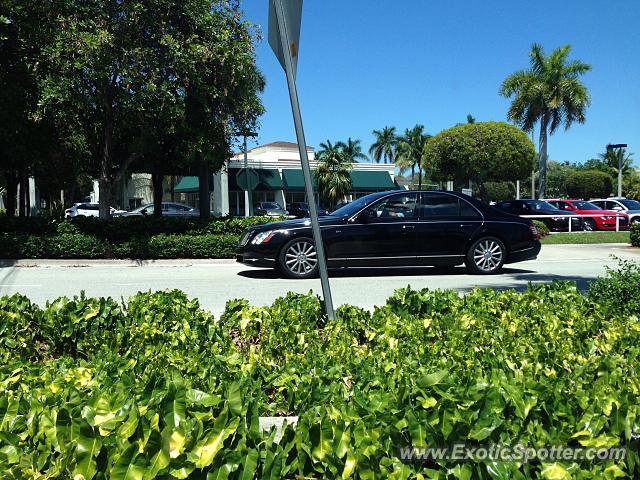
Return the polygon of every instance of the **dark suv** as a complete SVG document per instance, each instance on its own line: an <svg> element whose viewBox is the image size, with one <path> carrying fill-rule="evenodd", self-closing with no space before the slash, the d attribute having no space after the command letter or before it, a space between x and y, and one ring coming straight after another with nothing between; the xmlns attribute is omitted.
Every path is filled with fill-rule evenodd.
<svg viewBox="0 0 640 480"><path fill-rule="evenodd" d="M499 202L496 206L503 211L543 222L551 231L569 231L569 218L571 218L571 231L583 230L584 226L583 221L580 216L572 212L561 210L544 201L539 200L522 199L518 200L511 200Z"/></svg>

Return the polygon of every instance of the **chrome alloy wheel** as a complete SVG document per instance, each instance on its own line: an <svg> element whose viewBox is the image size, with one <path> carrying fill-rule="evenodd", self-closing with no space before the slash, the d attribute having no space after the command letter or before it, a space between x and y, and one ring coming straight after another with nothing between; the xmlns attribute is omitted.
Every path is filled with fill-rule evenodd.
<svg viewBox="0 0 640 480"><path fill-rule="evenodd" d="M285 263L288 269L293 273L299 275L305 274L313 270L318 263L316 251L312 243L303 240L290 245L285 254Z"/></svg>
<svg viewBox="0 0 640 480"><path fill-rule="evenodd" d="M473 260L478 269L484 272L490 272L500 267L502 263L503 255L502 247L499 243L491 239L487 239L478 243L473 253Z"/></svg>

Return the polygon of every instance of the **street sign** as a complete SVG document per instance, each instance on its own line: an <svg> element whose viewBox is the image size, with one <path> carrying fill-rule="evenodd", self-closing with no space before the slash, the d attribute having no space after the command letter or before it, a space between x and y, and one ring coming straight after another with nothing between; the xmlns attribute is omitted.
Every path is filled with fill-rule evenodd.
<svg viewBox="0 0 640 480"><path fill-rule="evenodd" d="M284 17L284 21L286 25L293 69L293 75L296 76L301 24L302 6L303 0L287 0L283 2ZM285 53L281 39L281 35L278 24L274 0L269 0L269 22L268 41L280 63L282 68L286 70Z"/></svg>
<svg viewBox="0 0 640 480"><path fill-rule="evenodd" d="M238 171L236 175L236 180L238 185L242 190L249 191L253 191L257 186L259 182L259 176L258 172L254 169L250 168L243 168Z"/></svg>

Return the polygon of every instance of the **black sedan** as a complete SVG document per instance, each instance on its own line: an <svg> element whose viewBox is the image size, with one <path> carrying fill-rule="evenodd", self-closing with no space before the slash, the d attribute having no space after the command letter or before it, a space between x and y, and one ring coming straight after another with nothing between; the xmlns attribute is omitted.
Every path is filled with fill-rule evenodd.
<svg viewBox="0 0 640 480"><path fill-rule="evenodd" d="M571 219L571 231L578 231L584 229L583 221L579 215L574 213L559 209L544 201L527 199L502 201L497 204L497 208L509 213L517 215L524 216L543 222L551 231L569 231L569 219Z"/></svg>
<svg viewBox="0 0 640 480"><path fill-rule="evenodd" d="M287 209L290 215L299 218L306 218L310 217L310 212L309 205L304 202L294 202L287 205ZM328 212L322 208L318 208L318 216L324 216L328 214Z"/></svg>
<svg viewBox="0 0 640 480"><path fill-rule="evenodd" d="M536 258L541 247L532 221L508 214L465 195L453 192L433 191L413 191L401 193L394 191L371 194L361 198L319 219L329 268L421 266L454 266L464 263L472 273L489 274L498 272L505 263L512 263ZM237 250L236 261L247 265L277 269L289 278L307 278L317 275L318 263L310 222L307 218L267 224L249 228L243 233Z"/></svg>

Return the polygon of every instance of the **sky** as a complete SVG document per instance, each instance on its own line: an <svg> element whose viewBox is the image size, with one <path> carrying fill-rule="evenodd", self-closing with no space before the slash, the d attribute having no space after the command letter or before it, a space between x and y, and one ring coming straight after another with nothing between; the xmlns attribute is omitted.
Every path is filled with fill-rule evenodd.
<svg viewBox="0 0 640 480"><path fill-rule="evenodd" d="M607 143L627 143L634 156L636 166L640 165L640 0L539 0L535 2L516 0L305 0L303 6L297 85L307 143L314 147L327 140L360 139L366 152L373 141L372 130L394 125L399 133L418 124L424 124L426 132L434 134L464 121L469 113L479 121L505 121L509 100L498 95L501 82L510 74L529 65L528 54L533 43L540 43L547 53L560 46L571 45L570 59L578 59L590 64L593 69L582 78L593 99L584 124L574 124L567 132L562 127L549 140L549 158L558 161L583 162L603 152ZM257 24L263 35L257 50L257 64L266 77L266 86L262 99L267 112L261 118L258 138L251 145L296 140L285 75L268 43L268 0L243 0L241 4L247 20Z"/></svg>

